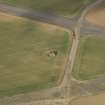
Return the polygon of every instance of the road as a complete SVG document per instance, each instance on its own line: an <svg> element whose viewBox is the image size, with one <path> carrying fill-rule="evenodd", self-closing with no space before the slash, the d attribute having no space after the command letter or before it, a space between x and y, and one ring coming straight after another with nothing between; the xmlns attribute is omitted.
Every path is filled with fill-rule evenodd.
<svg viewBox="0 0 105 105"><path fill-rule="evenodd" d="M83 24L82 29L81 27L82 33L80 34L85 35L99 35L97 36L101 35L99 36L105 36L105 28L103 27L97 26L92 24L85 21Z"/></svg>
<svg viewBox="0 0 105 105"><path fill-rule="evenodd" d="M97 5L101 3L103 0L97 0L96 2L88 6L87 7L82 13L79 19L78 20L76 25L74 29L75 35L75 39L74 37L73 42L70 55L69 57L69 61L68 64L64 78L64 80L63 80L61 85L64 86L66 86L67 92L67 96L70 96L70 94L72 90L70 90L71 84L70 77L73 77L71 76L71 72L72 72L75 59L78 47L79 43L79 39L81 34L83 24L85 20L85 17L88 12L89 11Z"/></svg>
<svg viewBox="0 0 105 105"><path fill-rule="evenodd" d="M93 80L85 81L80 81L73 78L71 78L71 86L72 84L71 91L72 91L71 94L73 95L75 94L77 96L86 95L90 95L96 93L94 94L99 93L104 91L105 93L105 88L102 87L104 86L100 86L104 83L105 83L105 77L101 77ZM105 0L97 0L97 2L91 5L89 6L91 7L87 7L81 16L79 20L78 25L75 26L78 26L75 32L76 33L77 33L79 39L80 34L81 35L98 35L98 36L100 35L105 36L105 28L94 25L89 23L85 21L85 17L88 11L89 11L97 5L104 1Z"/></svg>
<svg viewBox="0 0 105 105"><path fill-rule="evenodd" d="M57 16L41 12L34 11L20 8L18 8L4 4L6 5L3 4L0 4L0 12L2 12L17 16L24 17L32 20L36 20L52 24L60 26L65 28L72 29L73 29L76 23L76 19L75 18L71 19L63 18L65 17Z"/></svg>
<svg viewBox="0 0 105 105"><path fill-rule="evenodd" d="M81 34L82 35L100 35L100 34L105 36L105 28L104 28L97 26L96 26L92 24L90 24L85 21L85 17L88 12L89 11L97 5L103 2L105 0L97 0L95 3L87 7L88 8L84 10L79 20L78 19L78 24L75 26L77 26L75 32L78 40ZM94 93L98 93L102 91L105 91L105 88L100 87L96 87L103 84L101 83L105 83L105 79L103 76L102 78L98 78L94 80L86 81L82 82L82 81L74 81L74 83L76 82L76 85L74 85L80 88L79 91L78 89L80 95L88 95ZM73 88L75 88L74 86Z"/></svg>

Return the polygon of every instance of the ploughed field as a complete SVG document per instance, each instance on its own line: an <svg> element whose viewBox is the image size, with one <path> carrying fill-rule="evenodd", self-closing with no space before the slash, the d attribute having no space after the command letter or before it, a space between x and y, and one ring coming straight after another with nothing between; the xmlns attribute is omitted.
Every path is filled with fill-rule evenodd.
<svg viewBox="0 0 105 105"><path fill-rule="evenodd" d="M87 21L95 25L102 26L100 27L105 27L105 1L104 1L99 5L97 6L88 13L86 19Z"/></svg>
<svg viewBox="0 0 105 105"><path fill-rule="evenodd" d="M93 1L97 1L95 0L0 0L0 3L5 3L11 5L13 5L19 7L31 9L38 11L46 12L54 14L56 14L64 16L69 17L79 14L81 10L85 7L86 7L86 5L93 2Z"/></svg>
<svg viewBox="0 0 105 105"><path fill-rule="evenodd" d="M66 63L70 50L71 43L72 38L70 37L70 33L68 30L58 27L51 25L50 25L43 23L30 21L25 19L13 16L5 15L7 14L0 13L0 97L5 96L17 95L16 94L31 92L50 88L55 86L58 85L61 80L62 80L65 67Z"/></svg>
<svg viewBox="0 0 105 105"><path fill-rule="evenodd" d="M74 77L81 80L87 80L94 79L98 77L103 76L105 75L105 37L99 36L83 36L81 39L80 44L77 55L76 60L74 67L73 73L72 71Z"/></svg>
<svg viewBox="0 0 105 105"><path fill-rule="evenodd" d="M97 95L91 96L81 97L73 101L72 101L70 105L104 105L105 103L105 93L102 93Z"/></svg>

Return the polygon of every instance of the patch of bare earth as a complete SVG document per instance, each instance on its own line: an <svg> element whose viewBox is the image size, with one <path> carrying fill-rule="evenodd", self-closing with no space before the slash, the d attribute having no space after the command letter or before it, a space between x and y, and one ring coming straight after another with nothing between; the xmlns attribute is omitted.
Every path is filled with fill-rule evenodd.
<svg viewBox="0 0 105 105"><path fill-rule="evenodd" d="M103 93L98 95L92 96L82 97L76 100L72 101L73 102L69 105L105 105L105 93Z"/></svg>
<svg viewBox="0 0 105 105"><path fill-rule="evenodd" d="M96 25L100 26L105 27L105 1L103 2L99 5L97 6L87 14L86 19L87 21L95 25Z"/></svg>

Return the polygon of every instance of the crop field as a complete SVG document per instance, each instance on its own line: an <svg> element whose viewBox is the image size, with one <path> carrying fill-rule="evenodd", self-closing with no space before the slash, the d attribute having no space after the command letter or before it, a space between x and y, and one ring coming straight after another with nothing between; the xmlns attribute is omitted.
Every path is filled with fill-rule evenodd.
<svg viewBox="0 0 105 105"><path fill-rule="evenodd" d="M105 27L105 1L104 1L99 5L97 6L87 14L86 20L91 23L99 26Z"/></svg>
<svg viewBox="0 0 105 105"><path fill-rule="evenodd" d="M0 0L0 3L4 3L20 7L32 9L38 11L46 12L55 14L62 15L68 17L78 14L83 8L84 7L88 4L96 0Z"/></svg>
<svg viewBox="0 0 105 105"><path fill-rule="evenodd" d="M105 38L101 36L88 36L86 37L87 36L81 38L80 47L78 51L77 57L76 60L74 67L73 74L75 78L82 80L86 80L95 79L96 77L105 75Z"/></svg>
<svg viewBox="0 0 105 105"><path fill-rule="evenodd" d="M71 43L72 38L70 36L70 32L67 30L62 28L47 24L38 22L34 22L29 20L13 16L5 15L7 14L0 13L0 97L5 96L9 96L18 94L23 93L37 91L44 89L50 88L56 86L59 82L60 78L61 79L64 72L65 66L70 50ZM55 53L53 51L54 49Z"/></svg>

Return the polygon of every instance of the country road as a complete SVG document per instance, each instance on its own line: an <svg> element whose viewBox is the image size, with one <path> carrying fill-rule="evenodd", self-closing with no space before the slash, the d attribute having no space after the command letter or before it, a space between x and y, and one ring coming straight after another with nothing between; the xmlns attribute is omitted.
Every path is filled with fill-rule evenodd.
<svg viewBox="0 0 105 105"><path fill-rule="evenodd" d="M19 8L14 7L9 5L4 4L0 4L0 12L8 13L9 14L22 17L34 20L36 20L52 24L63 27L65 28L74 30L75 26L76 27L78 20L80 17L72 18L70 19L59 16L49 14L35 11L25 9ZM84 24L82 28L81 26L82 30L81 28L83 34L81 35L85 35L85 33L88 34L86 33L91 33L95 34L94 33L96 34L103 33L101 34L105 33L105 31L101 28L103 27L98 27L90 24L89 22L89 24L85 22L82 24ZM101 2L101 0L98 1Z"/></svg>
<svg viewBox="0 0 105 105"><path fill-rule="evenodd" d="M12 6L11 6L4 4L0 4L0 12L8 13L9 14L22 17L27 18L32 20L36 20L52 24L60 26L65 28L72 29L73 29L76 23L77 18L76 20L76 18L70 19L65 18L60 16L53 15L41 12L34 11L25 9L19 8Z"/></svg>
<svg viewBox="0 0 105 105"><path fill-rule="evenodd" d="M81 30L83 23L85 19L85 17L88 11L89 11L97 5L103 1L104 0L97 0L96 2L88 6L82 13L79 19L78 20L76 25L74 29L75 35L75 39L73 41L70 55L69 56L69 60L65 75L61 85L62 87L65 86L66 86L66 89L68 89L67 94L68 97L70 94L71 89L70 91L70 89L71 85L70 87L71 83L70 78L71 77L71 73L73 69L73 67L75 60L76 55L79 43L79 40L81 33L82 30Z"/></svg>
<svg viewBox="0 0 105 105"><path fill-rule="evenodd" d="M99 34L105 35L105 33L104 28L95 26L95 25L87 23L85 20L85 17L88 12L96 6L104 1L105 0L97 0L97 1L86 8L83 12L80 18L79 19L75 29L75 33L77 37L78 41L76 42L79 43L79 39L80 35L101 35ZM91 80L85 83L85 81L81 82L83 81L80 81L76 80L78 81L73 80L72 82L72 75L71 78L71 85L74 81L74 84L76 81L76 85L75 86L77 86L81 89L77 91L79 91L79 95L89 95L91 93L97 92L95 93L100 92L104 90L105 91L104 89L102 89L96 88L96 84L97 86L100 82L101 85L104 81L105 83L105 79L101 78L99 78L95 80ZM76 87L72 87L74 88ZM73 61L73 58L72 59Z"/></svg>
<svg viewBox="0 0 105 105"><path fill-rule="evenodd" d="M105 27L102 27L94 25L85 21L83 24L82 28L81 26L82 33L81 31L81 35L99 35L97 36L101 35L99 36L105 36Z"/></svg>

